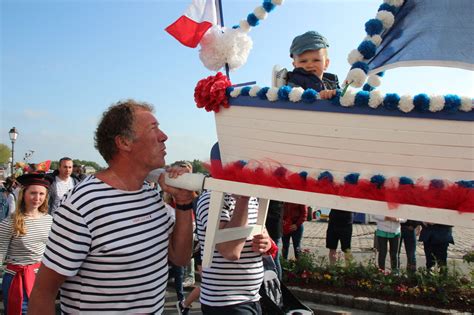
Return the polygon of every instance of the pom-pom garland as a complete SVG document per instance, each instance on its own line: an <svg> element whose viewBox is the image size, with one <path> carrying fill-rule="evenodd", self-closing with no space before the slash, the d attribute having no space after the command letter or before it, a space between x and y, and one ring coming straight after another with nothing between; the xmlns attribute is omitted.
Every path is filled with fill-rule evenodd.
<svg viewBox="0 0 474 315"><path fill-rule="evenodd" d="M342 91L338 90L336 96L331 101L336 104L346 107L359 106L368 106L375 109L382 105L386 108L392 110L399 110L407 114L415 109L419 112L437 112L441 111L450 112L470 112L473 108L472 99L468 97L462 97L450 94L443 96L436 95L430 97L425 94L419 94L414 96L408 95L399 95L395 93L388 93L384 95L378 90L356 92L349 88L344 95L340 97ZM305 90L300 87L283 86L279 88L273 87L265 87L261 88L257 86L247 87L227 87L226 95L231 97L246 96L257 97L263 100L274 101L280 100L284 101L313 103L319 99L319 93L312 89Z"/></svg>
<svg viewBox="0 0 474 315"><path fill-rule="evenodd" d="M384 2L379 8L375 18L371 19L365 23L365 30L367 35L363 42L358 46L357 50L360 54L359 56L356 52L351 52L348 57L348 61L351 66L351 68L344 82L344 85L351 85L354 87L359 88L363 86L367 79L367 70L363 73L354 71L354 64L359 63L363 63L368 64L366 62L375 56L376 50L382 42L382 38L381 35L392 27L395 21L395 15L398 11L400 6L404 4L404 0L385 0ZM371 91L381 84L373 85L368 82L368 86L364 87L364 90ZM359 59L362 54L363 60ZM362 67L358 66L359 69L365 69Z"/></svg>
<svg viewBox="0 0 474 315"><path fill-rule="evenodd" d="M253 184L311 192L382 201L389 203L395 207L399 204L408 204L426 207L449 209L461 212L474 213L474 181L470 180L458 181L454 183L443 180L435 179L427 180L422 178L414 180L404 176L397 178L387 178L382 174L367 174L362 176L358 173L352 173L344 175L339 173L334 174L328 171L322 171L318 174L310 174L304 170L298 173L292 172L281 165L269 165L263 162L253 161L249 162L239 161L225 165L213 160L210 166L210 171L213 178Z"/></svg>

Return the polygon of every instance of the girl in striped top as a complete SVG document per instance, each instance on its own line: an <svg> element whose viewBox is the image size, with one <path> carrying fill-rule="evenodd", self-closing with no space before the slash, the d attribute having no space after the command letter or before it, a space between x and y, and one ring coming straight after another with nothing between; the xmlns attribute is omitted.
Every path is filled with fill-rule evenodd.
<svg viewBox="0 0 474 315"><path fill-rule="evenodd" d="M34 282L45 248L47 239L52 223L52 218L48 213L48 197L49 181L41 174L25 174L17 179L24 186L20 191L16 211L0 223L0 264L5 260L7 265L3 275L2 291L5 314L26 314L28 301Z"/></svg>

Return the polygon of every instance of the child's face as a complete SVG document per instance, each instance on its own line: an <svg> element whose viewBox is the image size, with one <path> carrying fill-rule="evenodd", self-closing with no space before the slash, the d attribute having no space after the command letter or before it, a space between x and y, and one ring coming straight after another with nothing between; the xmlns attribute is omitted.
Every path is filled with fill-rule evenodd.
<svg viewBox="0 0 474 315"><path fill-rule="evenodd" d="M294 56L293 66L296 68L302 68L307 71L312 73L318 77L322 79L323 74L329 65L329 59L327 56L327 50L323 48L318 50L312 50L306 51L299 55Z"/></svg>

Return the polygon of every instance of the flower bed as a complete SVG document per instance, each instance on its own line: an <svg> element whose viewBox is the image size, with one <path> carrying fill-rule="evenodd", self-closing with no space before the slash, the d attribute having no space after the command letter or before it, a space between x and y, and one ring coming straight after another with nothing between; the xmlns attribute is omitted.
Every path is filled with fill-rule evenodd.
<svg viewBox="0 0 474 315"><path fill-rule="evenodd" d="M348 294L356 296L363 296L385 300L391 300L409 304L420 304L472 312L474 308L474 272L471 267L470 275L462 274L454 265L442 270L427 270L421 267L415 273L407 273L403 271L397 274L379 270L372 261L361 263L351 262L346 265L339 263L330 266L326 257L317 257L316 253L305 250L301 253L299 260L282 260L283 276L283 282L289 286L296 286L324 291Z"/></svg>

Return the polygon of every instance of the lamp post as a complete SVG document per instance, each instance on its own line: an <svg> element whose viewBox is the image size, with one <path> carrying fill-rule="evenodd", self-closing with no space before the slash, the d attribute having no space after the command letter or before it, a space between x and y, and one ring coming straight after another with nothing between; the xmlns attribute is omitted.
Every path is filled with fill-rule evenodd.
<svg viewBox="0 0 474 315"><path fill-rule="evenodd" d="M12 145L11 160L11 173L13 176L14 170L14 144L18 136L18 132L16 128L14 127L12 127L9 132L9 137L11 141Z"/></svg>

